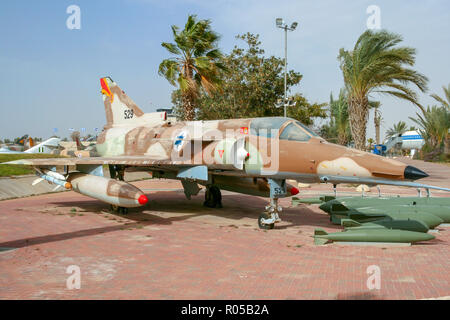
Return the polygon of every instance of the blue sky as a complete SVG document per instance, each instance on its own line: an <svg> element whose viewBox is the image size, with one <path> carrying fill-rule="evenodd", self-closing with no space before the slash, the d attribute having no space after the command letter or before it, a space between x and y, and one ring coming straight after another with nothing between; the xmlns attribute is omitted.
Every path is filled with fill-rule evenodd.
<svg viewBox="0 0 450 320"><path fill-rule="evenodd" d="M188 14L197 14L199 18L212 20L213 29L221 35L220 48L228 53L237 42L235 35L247 32L258 33L267 55L284 56L283 32L275 27L275 17L282 17L288 22L299 21L299 28L289 34L288 65L305 76L300 85L292 89L292 93L301 92L311 101L327 102L331 91L337 94L343 83L337 59L339 48L352 48L358 36L366 29L367 10L368 5L378 5L381 10L381 27L403 35L405 45L417 48L417 62L415 68L430 78L429 92L420 96L420 101L425 105L434 103L429 93L442 94L442 85L450 84L450 9L450 2L446 0L413 1L367 1L297 0L287 1L220 0L216 1L198 0L108 0L80 1L46 0L34 1L19 0L0 3L0 138L11 138L28 133L34 136L48 137L56 126L59 136L69 136L69 128L86 128L88 133L105 124L105 117L100 92L99 77L110 75L145 112L151 112L157 108L170 106L170 95L173 87L157 74L158 65L169 54L159 45L164 41L171 41L170 25L183 26ZM413 116L418 109L410 103L384 96L374 98L382 101L383 131L401 119L412 125L407 116ZM81 8L81 30L68 30L66 8L73 3ZM375 136L371 116L368 137Z"/></svg>

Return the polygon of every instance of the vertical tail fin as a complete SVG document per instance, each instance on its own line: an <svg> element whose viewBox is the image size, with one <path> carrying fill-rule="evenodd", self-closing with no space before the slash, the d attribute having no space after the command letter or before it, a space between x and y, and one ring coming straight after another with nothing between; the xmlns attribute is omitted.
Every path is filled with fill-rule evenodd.
<svg viewBox="0 0 450 320"><path fill-rule="evenodd" d="M100 79L101 89L106 113L107 127L111 127L117 125L124 125L133 123L135 119L141 117L144 113L125 93L110 77L105 77Z"/></svg>
<svg viewBox="0 0 450 320"><path fill-rule="evenodd" d="M78 131L74 131L71 135L72 140L76 143L76 149L79 151L84 149L84 147L81 143L80 138L80 132Z"/></svg>

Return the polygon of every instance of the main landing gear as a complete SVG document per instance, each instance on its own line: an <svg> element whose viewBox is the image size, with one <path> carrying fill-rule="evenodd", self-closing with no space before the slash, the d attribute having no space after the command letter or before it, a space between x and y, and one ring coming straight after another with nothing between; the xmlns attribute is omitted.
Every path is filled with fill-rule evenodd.
<svg viewBox="0 0 450 320"><path fill-rule="evenodd" d="M211 208L222 208L222 204L221 202L222 198L220 189L216 186L212 185L208 185L206 189L205 196L205 200L203 204L205 206Z"/></svg>
<svg viewBox="0 0 450 320"><path fill-rule="evenodd" d="M110 211L114 213L123 214L123 215L128 214L128 208L124 207L122 207L115 205L110 205Z"/></svg>
<svg viewBox="0 0 450 320"><path fill-rule="evenodd" d="M109 165L110 178L115 179L120 181L124 181L125 168L124 166L116 165ZM110 211L114 213L123 214L123 215L128 214L128 208L115 205L110 205Z"/></svg>

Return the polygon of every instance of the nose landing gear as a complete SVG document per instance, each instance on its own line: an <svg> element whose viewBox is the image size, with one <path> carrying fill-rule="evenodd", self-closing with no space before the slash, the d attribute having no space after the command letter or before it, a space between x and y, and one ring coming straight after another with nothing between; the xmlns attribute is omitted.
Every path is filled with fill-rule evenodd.
<svg viewBox="0 0 450 320"><path fill-rule="evenodd" d="M269 229L273 229L275 224L281 221L279 217L279 212L280 214L282 210L281 206L278 206L278 198L273 198L275 199L271 199L270 204L266 206L265 211L259 216L258 221L258 225L260 229L269 230Z"/></svg>
<svg viewBox="0 0 450 320"><path fill-rule="evenodd" d="M278 201L280 197L284 197L286 194L286 181L283 179L268 179L269 184L270 188L270 203L265 207L265 211L259 216L258 220L258 224L259 228L266 230L273 229L275 224L281 221L279 214L282 210L282 207L278 205Z"/></svg>

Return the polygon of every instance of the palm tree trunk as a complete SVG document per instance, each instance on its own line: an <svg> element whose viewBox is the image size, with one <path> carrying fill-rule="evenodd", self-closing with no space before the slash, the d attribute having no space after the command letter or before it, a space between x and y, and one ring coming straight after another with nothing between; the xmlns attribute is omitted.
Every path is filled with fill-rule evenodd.
<svg viewBox="0 0 450 320"><path fill-rule="evenodd" d="M349 112L350 128L353 139L355 143L355 148L361 150L365 150L366 132L367 123L368 119L368 99L366 96L362 97L353 97L349 96Z"/></svg>
<svg viewBox="0 0 450 320"><path fill-rule="evenodd" d="M183 120L187 121L191 121L195 120L195 101L194 96L189 92L185 92L187 93L183 93L182 101L183 101L184 114L184 118Z"/></svg>
<svg viewBox="0 0 450 320"><path fill-rule="evenodd" d="M377 107L376 106L374 113L374 121L376 137L376 143L377 145L380 144L380 132L381 116L379 112Z"/></svg>
<svg viewBox="0 0 450 320"><path fill-rule="evenodd" d="M450 158L450 135L448 135L445 137L444 146L444 152L446 159Z"/></svg>
<svg viewBox="0 0 450 320"><path fill-rule="evenodd" d="M345 131L341 130L340 130L338 134L338 144L342 145L346 145L347 144L346 137L347 139L346 135L347 136Z"/></svg>

